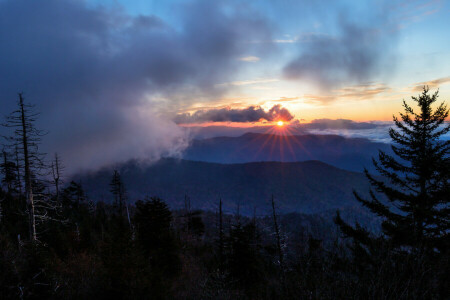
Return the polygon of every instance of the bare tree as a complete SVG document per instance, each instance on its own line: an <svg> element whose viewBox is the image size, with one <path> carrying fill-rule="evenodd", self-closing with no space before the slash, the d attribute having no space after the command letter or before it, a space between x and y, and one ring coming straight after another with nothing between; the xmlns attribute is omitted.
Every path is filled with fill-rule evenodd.
<svg viewBox="0 0 450 300"><path fill-rule="evenodd" d="M62 183L61 174L64 168L62 164L58 154L56 152L54 155L54 159L52 160L51 167L53 183L55 187L56 199L58 203L60 199L60 184Z"/></svg>
<svg viewBox="0 0 450 300"><path fill-rule="evenodd" d="M36 176L38 176L43 168L43 155L38 150L41 138L45 133L35 127L35 123L39 114L34 111L34 106L24 103L23 93L19 93L18 109L14 111L7 117L7 121L4 127L14 128L14 134L6 139L10 142L10 146L16 150L17 168L21 168L19 164L21 161L24 171L25 193L27 206L27 210L29 218L29 232L30 238L33 242L37 241L36 218L36 204L42 209L44 205L41 203L37 204L33 190L34 186L37 182ZM40 217L45 218L48 216L45 211ZM20 175L20 170L17 174Z"/></svg>
<svg viewBox="0 0 450 300"><path fill-rule="evenodd" d="M14 148L15 169L16 177L16 188L19 196L21 197L22 195L22 183L21 172L19 155L19 151L17 145Z"/></svg>
<svg viewBox="0 0 450 300"><path fill-rule="evenodd" d="M1 165L0 163L1 171L3 175L2 183L5 187L8 193L12 192L14 188L15 177L15 173L14 172L15 166L14 162L10 161L9 154L4 150L3 149L2 154L3 161Z"/></svg>
<svg viewBox="0 0 450 300"><path fill-rule="evenodd" d="M184 199L185 211L185 218L186 228L186 232L189 237L190 234L190 227L192 215L191 214L191 204L190 197L187 195L186 194Z"/></svg>
<svg viewBox="0 0 450 300"><path fill-rule="evenodd" d="M282 273L283 284L285 284L284 280L285 272L284 259L284 255L282 245L282 240L279 226L277 216L275 205L274 197L272 194L271 201L272 211L274 227L277 245L277 252L278 252L280 268Z"/></svg>
<svg viewBox="0 0 450 300"><path fill-rule="evenodd" d="M219 253L220 267L223 268L224 252L224 240L223 221L223 215L222 204L222 200L220 197L219 202Z"/></svg>

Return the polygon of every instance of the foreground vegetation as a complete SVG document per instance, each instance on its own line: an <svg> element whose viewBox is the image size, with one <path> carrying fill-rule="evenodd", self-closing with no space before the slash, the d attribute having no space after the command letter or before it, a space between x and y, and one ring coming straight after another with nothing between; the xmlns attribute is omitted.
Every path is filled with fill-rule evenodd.
<svg viewBox="0 0 450 300"><path fill-rule="evenodd" d="M52 161L50 171L46 173L38 149L41 132L34 129L34 120L20 97L18 113L11 115L8 125L16 130L3 152L0 233L0 288L4 298L31 298L194 299L445 299L450 295L447 279L449 274L448 248L450 181L450 142L440 139L450 128L445 122L449 112L444 103L433 111L431 107L438 95L429 95L426 89L415 101L421 112L417 113L405 102L405 114L401 114L401 120L394 119L397 129L390 131L397 157L391 157L381 152L376 167L385 180L381 181L366 173L375 190L368 201L356 194L357 199L372 212L382 218L382 234L376 235L355 224L347 224L338 213L335 220L341 231L336 233L337 227L321 227L319 218L305 225L305 217L279 216L276 209L276 198L272 200L272 215L263 218L223 215L220 201L217 212L202 212L191 209L188 196L183 210L171 211L163 200L156 198L143 199L133 204L128 203L125 189L118 171L111 174L111 197L108 203L86 197L81 184L73 182L64 185L62 181L62 165L57 155ZM287 231L286 221L295 229Z"/></svg>

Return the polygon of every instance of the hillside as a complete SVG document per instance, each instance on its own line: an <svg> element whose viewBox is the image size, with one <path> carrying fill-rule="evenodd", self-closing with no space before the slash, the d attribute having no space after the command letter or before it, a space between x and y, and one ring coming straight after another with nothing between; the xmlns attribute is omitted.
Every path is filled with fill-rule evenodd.
<svg viewBox="0 0 450 300"><path fill-rule="evenodd" d="M377 157L379 149L390 153L390 145L382 143L373 142L368 139L362 138L347 138L336 135L294 135L284 136L268 134L254 133L247 133L238 137L219 137L194 140L183 154L183 158L189 160L222 163L241 163L265 161L295 162L299 161L318 160L349 171L362 172L365 167L373 171L372 157Z"/></svg>
<svg viewBox="0 0 450 300"><path fill-rule="evenodd" d="M224 200L224 208L227 212L235 213L239 203L240 213L252 215L256 206L257 214L265 214L270 212L269 200L272 194L275 196L280 212L319 213L340 208L359 207L352 194L353 188L364 193L369 190L369 185L363 174L342 170L318 161L297 162L293 163L271 162L263 162L239 164L222 164L170 159L164 159L150 166L141 166L136 163L128 163L119 168L127 189L129 197L132 201L148 196L159 196L175 208L183 207L185 194L189 196L193 207L208 210L216 210L219 197ZM109 191L109 184L111 177L112 169L104 169L95 173L79 175L73 179L81 182L91 198L110 201L112 197Z"/></svg>

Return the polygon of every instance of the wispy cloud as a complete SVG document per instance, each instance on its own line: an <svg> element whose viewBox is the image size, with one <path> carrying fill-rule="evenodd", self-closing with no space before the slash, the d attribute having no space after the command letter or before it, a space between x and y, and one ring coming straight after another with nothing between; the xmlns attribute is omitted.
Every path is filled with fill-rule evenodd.
<svg viewBox="0 0 450 300"><path fill-rule="evenodd" d="M432 80L413 84L412 91L417 92L419 92L423 90L424 86L428 86L431 89L437 88L442 85L449 84L450 84L450 76L446 77L445 77Z"/></svg>
<svg viewBox="0 0 450 300"><path fill-rule="evenodd" d="M371 98L382 93L388 92L392 89L382 83L365 83L362 84L351 86L336 90L337 97L341 98L345 98L362 99L362 100Z"/></svg>
<svg viewBox="0 0 450 300"><path fill-rule="evenodd" d="M392 91L390 87L382 83L376 83L370 82L361 84L349 86L339 89L333 90L327 94L316 95L312 94L305 94L302 98L308 101L322 103L332 102L332 101L349 99L350 100L365 100L373 98L382 94Z"/></svg>
<svg viewBox="0 0 450 300"><path fill-rule="evenodd" d="M260 60L260 58L255 56L245 56L247 57L242 57L239 59L240 61L249 62L256 62Z"/></svg>
<svg viewBox="0 0 450 300"><path fill-rule="evenodd" d="M441 0L428 0L424 1L405 1L396 7L393 7L399 11L399 19L401 23L401 27L404 27L411 23L419 22L432 15L440 11L443 4Z"/></svg>
<svg viewBox="0 0 450 300"><path fill-rule="evenodd" d="M313 42L319 38L326 38L333 39L333 37L328 34L317 32L307 32L293 37L289 37L282 39L276 39L272 40L273 43L284 44L302 43Z"/></svg>
<svg viewBox="0 0 450 300"><path fill-rule="evenodd" d="M267 101L265 102L280 102L284 103L289 102L297 101L301 98L299 97L281 97L278 99Z"/></svg>
<svg viewBox="0 0 450 300"><path fill-rule="evenodd" d="M280 79L270 78L268 79L256 79L250 80L236 81L224 83L216 84L217 87L226 86L240 86L258 84L265 83L269 83L278 82L279 80Z"/></svg>
<svg viewBox="0 0 450 300"><path fill-rule="evenodd" d="M336 32L333 36L327 35L310 34L297 38L285 40L278 40L278 42L290 43L302 41L302 43L298 43L298 55L284 66L283 71L285 79L308 81L318 86L325 92L347 85L370 81L374 77L382 73L384 69L383 66L389 58L391 70L395 66L393 58L396 33L391 30L392 26L390 16L387 10L374 13L366 18L374 20L373 22L351 22L350 18L346 18L344 11L336 24Z"/></svg>

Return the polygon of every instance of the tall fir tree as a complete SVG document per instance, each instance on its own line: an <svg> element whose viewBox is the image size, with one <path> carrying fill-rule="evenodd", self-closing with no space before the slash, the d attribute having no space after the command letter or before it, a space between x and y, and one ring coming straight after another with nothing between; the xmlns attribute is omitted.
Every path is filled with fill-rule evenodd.
<svg viewBox="0 0 450 300"><path fill-rule="evenodd" d="M117 210L119 215L123 215L124 202L124 198L125 192L124 187L119 171L115 170L114 171L111 179L110 186L110 190L114 197L114 206L115 206Z"/></svg>
<svg viewBox="0 0 450 300"><path fill-rule="evenodd" d="M444 102L440 103L434 111L432 106L437 100L439 93L429 94L429 88L425 87L423 91L418 97L412 97L419 111L403 100L404 113L400 113L400 118L393 116L395 127L389 130L394 157L380 150L378 160L372 159L376 169L383 178L371 174L366 170L364 171L372 186L379 194L371 190L369 200L363 198L358 193L354 192L356 199L373 212L382 218L382 226L383 236L395 250L401 249L410 252L431 252L440 253L445 252L449 245L448 233L450 228L449 218L450 188L450 141L443 139L444 135L450 131L450 124L445 122L449 115L449 110ZM343 232L361 246L373 245L374 239L370 237L369 232L359 226L353 227L343 221L338 213L335 220ZM363 250L364 246L357 249Z"/></svg>

